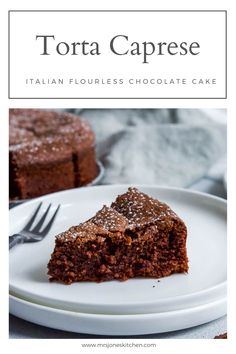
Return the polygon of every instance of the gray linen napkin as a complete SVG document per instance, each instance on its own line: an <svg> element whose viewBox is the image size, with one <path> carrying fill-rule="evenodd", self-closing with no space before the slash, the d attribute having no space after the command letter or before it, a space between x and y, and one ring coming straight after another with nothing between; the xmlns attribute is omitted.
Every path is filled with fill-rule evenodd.
<svg viewBox="0 0 236 354"><path fill-rule="evenodd" d="M105 168L105 175L102 181L103 184L123 183L150 184L166 185L170 186L187 187L207 174L214 164L226 155L226 124L219 123L213 121L211 115L225 117L225 110L171 109L84 109L82 110L69 110L73 113L77 113L88 120L96 133L98 158L102 161Z"/></svg>

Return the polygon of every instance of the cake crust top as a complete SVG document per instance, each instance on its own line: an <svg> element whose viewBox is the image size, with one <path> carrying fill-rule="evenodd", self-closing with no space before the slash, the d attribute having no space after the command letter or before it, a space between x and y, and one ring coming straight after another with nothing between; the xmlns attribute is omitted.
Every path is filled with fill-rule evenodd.
<svg viewBox="0 0 236 354"><path fill-rule="evenodd" d="M151 197L140 191L136 188L129 188L127 192L123 194L118 196L115 201L112 203L111 207L126 217L129 221L129 227L131 230L144 227L145 225L156 224L156 223L165 225L165 228L168 223L173 223L173 218L177 218L177 216L168 205L157 200Z"/></svg>
<svg viewBox="0 0 236 354"><path fill-rule="evenodd" d="M104 206L101 210L97 212L95 216L77 226L72 227L65 232L57 236L58 241L72 241L76 239L81 243L94 240L100 237L100 241L108 236L111 237L124 237L124 232L127 231L133 232L139 230L148 226L153 225L153 228L161 230L166 229L171 230L176 219L184 224L181 220L172 210L168 205L150 197L135 188L129 188L127 192L118 196L116 200L111 205L111 207Z"/></svg>
<svg viewBox="0 0 236 354"><path fill-rule="evenodd" d="M51 111L31 109L10 109L9 114L10 133L9 142L10 145L9 149L20 161L30 163L41 163L43 159L50 160L62 154L63 159L68 152L76 152L81 149L82 150L88 146L93 146L95 143L95 136L89 124L77 116L68 113L62 112ZM63 149L67 150L64 156L62 153Z"/></svg>
<svg viewBox="0 0 236 354"><path fill-rule="evenodd" d="M89 220L94 223L96 225L102 227L107 230L111 232L124 232L127 228L129 223L128 219L114 209L111 208L106 206L102 206L104 207L99 211L98 211L94 217Z"/></svg>

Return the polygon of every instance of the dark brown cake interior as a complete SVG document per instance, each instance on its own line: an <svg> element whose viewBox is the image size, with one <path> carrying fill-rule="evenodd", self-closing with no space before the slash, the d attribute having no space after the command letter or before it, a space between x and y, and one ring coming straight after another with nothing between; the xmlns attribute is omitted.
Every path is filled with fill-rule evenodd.
<svg viewBox="0 0 236 354"><path fill-rule="evenodd" d="M124 280L135 277L153 277L158 278L175 273L188 272L188 262L186 248L187 229L183 222L167 205L151 198L134 188L130 188L128 192L118 197L110 208L104 207L92 218L88 221L63 233L56 238L56 245L48 266L48 273L51 280L57 280L69 284L75 281L102 281L115 279Z"/></svg>

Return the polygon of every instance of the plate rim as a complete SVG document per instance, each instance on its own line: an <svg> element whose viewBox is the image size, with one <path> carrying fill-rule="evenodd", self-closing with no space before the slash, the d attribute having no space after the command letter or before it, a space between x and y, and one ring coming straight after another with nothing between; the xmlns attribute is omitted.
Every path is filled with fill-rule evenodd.
<svg viewBox="0 0 236 354"><path fill-rule="evenodd" d="M162 333L190 328L199 325L204 324L221 317L227 314L227 299L223 298L219 299L212 303L212 302L191 308L161 313L135 314L121 315L98 314L80 313L59 309L55 309L49 306L46 306L31 302L25 300L15 296L9 295L9 312L14 315L30 322L59 330L62 330L70 332L85 334L106 335L120 336L125 335L136 335L156 333ZM46 313L53 313L59 316L73 317L74 319L85 320L87 329L78 330L78 326L73 325L73 329L56 324L55 323L58 319L55 320L55 316L50 316L53 321L53 326L46 321L42 322L37 321L37 319L29 319L29 314L33 313L28 310L28 316L23 316L18 314L11 308L16 305L21 307L25 306L34 311L39 311L44 312L44 318ZM184 317L184 325L179 325L179 321L177 321L178 325L173 326L173 324L168 328L156 330L157 329L147 330L146 323L155 320L155 325L159 324L166 316L175 317L179 315L181 321ZM203 310L204 312L215 307L217 307L219 313L210 318L203 320L196 320L196 312ZM124 328L128 321L134 321L133 324L144 323L143 330L138 329L134 330L132 326L128 326L129 333L127 333L127 329ZM98 330L88 330L88 324L91 324L91 321L102 321L103 326L99 326ZM195 324L186 324L186 315L189 315L195 318ZM113 332L114 324L119 325L121 324L121 330L118 334ZM112 325L108 326L108 330L104 329L104 322L108 321L112 322Z"/></svg>
<svg viewBox="0 0 236 354"><path fill-rule="evenodd" d="M26 204L34 203L36 201L41 201L41 199L48 198L53 195L59 194L61 195L78 191L81 192L85 190L87 190L87 191L92 188L94 189L107 188L125 188L134 187L139 189L140 188L149 188L153 189L158 188L158 189L171 191L178 192L183 192L183 193L206 197L212 200L216 200L220 202L226 206L227 208L227 200L221 197L205 192L194 190L188 188L178 187L173 187L155 184L135 184L129 183L131 184L124 183L126 184L109 184L95 185L91 185L80 187L68 189L47 194L28 200L23 200L21 204L17 205L9 210L10 213L17 208L21 207Z"/></svg>

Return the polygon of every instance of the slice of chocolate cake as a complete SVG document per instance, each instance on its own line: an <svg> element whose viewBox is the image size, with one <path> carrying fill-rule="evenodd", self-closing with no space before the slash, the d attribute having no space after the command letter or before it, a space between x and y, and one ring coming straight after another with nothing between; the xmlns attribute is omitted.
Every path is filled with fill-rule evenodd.
<svg viewBox="0 0 236 354"><path fill-rule="evenodd" d="M123 280L135 277L153 277L157 278L167 276L173 273L188 272L188 262L186 248L187 229L184 223L167 205L152 198L134 188L129 188L128 192L117 197L116 201L109 207L104 206L93 218L82 224L71 228L67 231L57 236L55 248L48 266L48 273L51 280L61 281L68 284L77 281L103 281L116 279Z"/></svg>

